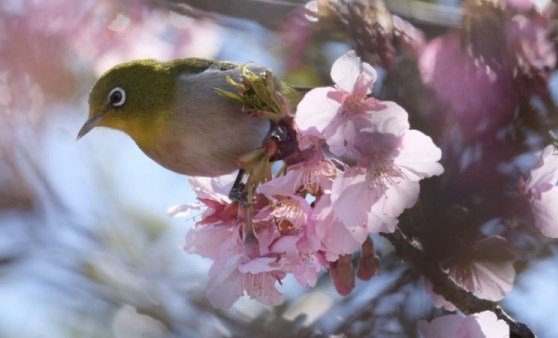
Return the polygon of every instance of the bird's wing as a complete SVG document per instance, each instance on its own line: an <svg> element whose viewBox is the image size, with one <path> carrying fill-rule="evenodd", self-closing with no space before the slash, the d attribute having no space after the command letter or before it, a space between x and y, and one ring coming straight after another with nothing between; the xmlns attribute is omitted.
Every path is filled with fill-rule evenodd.
<svg viewBox="0 0 558 338"><path fill-rule="evenodd" d="M197 74L209 69L222 70L229 70L238 67L238 64L230 62L226 62L218 60L211 59L197 58L187 58L185 59L178 59L168 62L171 64L171 68L175 68L180 73L193 74Z"/></svg>

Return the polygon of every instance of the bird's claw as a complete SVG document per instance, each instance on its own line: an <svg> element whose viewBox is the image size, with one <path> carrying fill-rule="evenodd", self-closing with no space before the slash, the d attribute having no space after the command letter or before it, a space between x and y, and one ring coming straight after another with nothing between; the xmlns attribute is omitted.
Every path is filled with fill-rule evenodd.
<svg viewBox="0 0 558 338"><path fill-rule="evenodd" d="M231 189L228 195L232 202L237 202L240 206L245 207L249 206L251 203L247 199L247 188L245 182L244 183L245 171L242 169L240 169Z"/></svg>

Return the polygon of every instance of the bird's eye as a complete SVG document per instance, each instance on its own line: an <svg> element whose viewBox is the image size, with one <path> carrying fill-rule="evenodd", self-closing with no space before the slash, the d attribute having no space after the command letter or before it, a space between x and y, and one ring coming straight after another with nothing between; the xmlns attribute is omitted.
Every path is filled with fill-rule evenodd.
<svg viewBox="0 0 558 338"><path fill-rule="evenodd" d="M115 87L115 88L111 90L108 96L108 100L110 105L114 107L119 107L123 105L125 103L126 99L126 93L123 89L119 87Z"/></svg>

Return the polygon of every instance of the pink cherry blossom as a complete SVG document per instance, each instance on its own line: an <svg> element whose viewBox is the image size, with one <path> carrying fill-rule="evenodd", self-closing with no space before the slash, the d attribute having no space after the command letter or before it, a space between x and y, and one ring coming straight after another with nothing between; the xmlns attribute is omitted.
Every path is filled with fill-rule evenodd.
<svg viewBox="0 0 558 338"><path fill-rule="evenodd" d="M531 9L534 5L533 0L506 0L505 2L507 6L521 12L525 12Z"/></svg>
<svg viewBox="0 0 558 338"><path fill-rule="evenodd" d="M316 234L320 239L322 244L322 248L328 261L336 261L340 255L349 255L358 250L368 236L368 231L365 224L359 224L352 226L348 226L335 216L332 206L330 194L325 194L320 197L314 209L313 218L316 224Z"/></svg>
<svg viewBox="0 0 558 338"><path fill-rule="evenodd" d="M316 236L283 236L276 241L271 248L272 251L280 255L286 270L293 274L298 283L304 287L314 287L317 282L319 272L323 271L327 263L324 257L315 249L315 245L320 243L311 239Z"/></svg>
<svg viewBox="0 0 558 338"><path fill-rule="evenodd" d="M244 224L237 203L232 203L226 194L227 194L234 180L234 175L229 175L216 178L200 177L193 177L189 179L190 183L197 195L199 202L188 204L182 206L174 207L169 211L173 214L180 216L184 214L188 215L194 210L200 210L202 205L206 208L201 217L194 227L189 230L186 236L186 243L184 248L186 252L199 254L203 257L207 257L216 260L223 251L227 250L223 244L228 242L225 240L236 236L234 236ZM237 243L234 245L241 245Z"/></svg>
<svg viewBox="0 0 558 338"><path fill-rule="evenodd" d="M248 240L242 238L243 229L240 225L233 222L218 222L209 224L198 224L188 232L186 240L185 251L195 253L215 260L210 269L207 296L213 306L223 308L229 307L241 296L245 294L265 304L276 305L282 302L282 296L276 288L275 283L284 277L286 273L277 255L261 255L256 239Z"/></svg>
<svg viewBox="0 0 558 338"><path fill-rule="evenodd" d="M444 338L448 337L463 338L483 338L487 337L494 338L505 338L510 336L510 332L509 327L505 321L498 319L494 313L490 311L485 311L467 316L455 315L448 315L437 318L430 322L422 321L418 321L418 329L424 338Z"/></svg>
<svg viewBox="0 0 558 338"><path fill-rule="evenodd" d="M197 177L191 178L190 182L199 199L207 208L197 223L188 233L186 237L185 251L215 260L209 272L209 281L207 291L208 299L214 307L229 307L241 296L245 294L265 304L276 305L282 302L282 296L276 288L275 283L284 277L287 272L278 254L271 253L266 245L260 245L254 233L246 231L246 224L245 213L236 202L231 202L227 195L234 179L234 174L216 178ZM179 207L181 211L189 207ZM262 235L262 239L267 238Z"/></svg>
<svg viewBox="0 0 558 338"><path fill-rule="evenodd" d="M498 236L491 236L478 241L471 246L463 250L460 254L448 259L444 265L444 268L449 276L459 285L479 298L497 302L502 300L507 293L512 289L515 276L515 270L513 266L513 262L515 258L515 251L505 238ZM431 285L427 281L426 286L427 291L432 295L435 306L444 308L449 311L455 310L455 306L447 301L441 296L435 294Z"/></svg>
<svg viewBox="0 0 558 338"><path fill-rule="evenodd" d="M515 277L515 269L510 261L474 261L466 266L460 265L452 266L448 268L448 274L462 287L480 298L492 301L500 301L513 288L513 284ZM449 311L453 311L457 308L442 296L435 293L431 284L427 281L426 288L427 292L431 294L435 307L443 307Z"/></svg>
<svg viewBox="0 0 558 338"><path fill-rule="evenodd" d="M515 270L510 261L474 261L470 267L470 271L465 279L461 274L461 268L450 269L449 273L453 278L458 280L461 285L466 289L472 292L480 298L495 301L501 301L507 293L513 288L513 284L515 277Z"/></svg>
<svg viewBox="0 0 558 338"><path fill-rule="evenodd" d="M441 156L441 151L437 148L429 137L416 130L410 130L397 137L392 134L366 133L360 133L357 148L360 152L359 165L348 169L335 179L332 186L332 194L333 208L336 215L347 225L355 225L368 224L370 231L393 231L396 223L396 219L405 209L414 205L418 197L419 190L418 181L422 179L443 173L443 167L437 162Z"/></svg>
<svg viewBox="0 0 558 338"><path fill-rule="evenodd" d="M245 294L265 304L272 305L278 305L283 301L282 294L276 289L275 283L286 275L282 270L282 268L275 257L252 257L248 254L241 252L232 255L223 251L223 255L216 260L210 269L209 274L210 279L208 283L207 294L208 298L213 306L221 308L229 307L241 296Z"/></svg>
<svg viewBox="0 0 558 338"><path fill-rule="evenodd" d="M501 73L497 74L489 68L476 66L475 59L464 50L461 36L453 31L445 35L431 40L423 50L419 58L419 68L423 80L436 94L436 102L439 106L434 112L438 114L440 119L448 119L448 115L453 119L457 119L459 129L467 135L493 131L503 120L511 117L518 98L514 93L512 73Z"/></svg>
<svg viewBox="0 0 558 338"><path fill-rule="evenodd" d="M545 237L558 238L558 207L558 189L557 185L558 179L558 152L554 146L549 145L541 153L538 161L530 172L530 177L524 184L523 188L525 193L529 200L534 218L535 225Z"/></svg>
<svg viewBox="0 0 558 338"><path fill-rule="evenodd" d="M321 254L317 254L321 244L316 234L315 226L311 216L312 209L306 200L297 196L292 196L277 201L273 207L269 206L261 210L256 217L254 227L256 235L260 244L260 252L274 254L280 257L285 270L292 273L301 286L314 286L317 281L317 274L322 270L326 263Z"/></svg>
<svg viewBox="0 0 558 338"><path fill-rule="evenodd" d="M557 58L556 53L552 39L549 39L549 19L537 11L533 11L530 15L516 15L511 18L507 24L506 29L506 33L508 40L508 47L514 54L516 58L515 62L519 75L519 88L521 93L527 97L534 93L546 93L548 90L548 79L550 75L550 69L554 68ZM532 9L533 5L531 2L530 6Z"/></svg>
<svg viewBox="0 0 558 338"><path fill-rule="evenodd" d="M315 195L319 192L330 188L333 180L339 172L335 164L330 160L324 159L322 153L315 152L314 156L307 160L289 167L286 174L275 178L258 187L258 192L263 194L270 199L275 195L289 196L295 194L300 191L305 191L311 194Z"/></svg>
<svg viewBox="0 0 558 338"><path fill-rule="evenodd" d="M297 108L296 121L303 135L307 134L323 138L334 155L341 156L348 152L351 153L352 140L361 129L374 128L378 123L375 119L392 119L397 115L401 125L407 123L407 114L399 107L392 103L385 103L368 96L372 92L372 88L376 78L376 73L372 66L366 63L362 63L353 50L336 60L332 67L331 77L335 83L335 87L326 87L316 88L307 93ZM380 111L384 112L375 117L373 117Z"/></svg>

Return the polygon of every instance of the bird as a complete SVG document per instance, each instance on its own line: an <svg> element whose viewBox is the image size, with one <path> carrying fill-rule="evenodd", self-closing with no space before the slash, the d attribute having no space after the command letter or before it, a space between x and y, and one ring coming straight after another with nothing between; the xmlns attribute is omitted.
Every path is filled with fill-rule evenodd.
<svg viewBox="0 0 558 338"><path fill-rule="evenodd" d="M114 66L99 77L89 95L89 116L77 135L78 140L96 127L106 127L119 130L129 135L146 155L165 168L184 175L213 177L231 173L239 168L238 158L260 147L273 125L268 119L250 115L242 104L217 93L217 89L236 92L235 88L227 81L227 77L237 81L241 79L243 65L227 61L199 58L182 58L169 61L161 61L150 59L131 61ZM293 98L293 106L301 97L293 88L279 81L278 88ZM257 74L266 71L264 67L248 64L247 69Z"/></svg>

